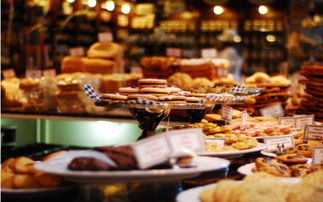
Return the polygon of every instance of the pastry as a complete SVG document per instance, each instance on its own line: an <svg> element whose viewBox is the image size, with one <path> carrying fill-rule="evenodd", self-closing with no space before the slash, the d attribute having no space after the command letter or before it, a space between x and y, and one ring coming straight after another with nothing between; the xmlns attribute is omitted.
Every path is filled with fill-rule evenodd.
<svg viewBox="0 0 323 202"><path fill-rule="evenodd" d="M189 105L191 103L192 104L201 102L202 99L201 98L193 97L186 97L186 101Z"/></svg>
<svg viewBox="0 0 323 202"><path fill-rule="evenodd" d="M309 160L306 157L297 155L298 154L283 154L285 155L280 155L275 157L275 159L282 161L286 163L301 164L305 163Z"/></svg>
<svg viewBox="0 0 323 202"><path fill-rule="evenodd" d="M90 58L101 58L110 59L114 59L123 55L123 51L120 45L116 43L105 41L101 41L103 42L97 42L90 46L90 47L87 52L87 56Z"/></svg>
<svg viewBox="0 0 323 202"><path fill-rule="evenodd" d="M256 159L255 163L256 167L252 170L255 172L259 172L262 171L276 176L285 177L289 177L291 176L290 171L287 165L284 164L280 161L275 159L259 157L259 158Z"/></svg>
<svg viewBox="0 0 323 202"><path fill-rule="evenodd" d="M72 160L68 165L68 169L73 170L81 170L98 171L104 171L109 170L110 167L109 164L99 159L90 157L77 157L73 159Z"/></svg>
<svg viewBox="0 0 323 202"><path fill-rule="evenodd" d="M191 87L193 81L191 76L190 75L185 73L177 72L169 77L168 80L169 85L175 86L182 89L187 89Z"/></svg>
<svg viewBox="0 0 323 202"><path fill-rule="evenodd" d="M303 177L307 175L311 170L312 164L297 164L293 165L289 166L289 167L291 171L291 176L294 177Z"/></svg>
<svg viewBox="0 0 323 202"><path fill-rule="evenodd" d="M110 74L114 72L116 72L116 64L114 61L105 59L93 58L84 58L83 61L83 66L84 72L92 73L97 74Z"/></svg>
<svg viewBox="0 0 323 202"><path fill-rule="evenodd" d="M84 62L84 58L80 57L76 57L66 56L62 59L61 72L64 73L69 73L80 72L84 72L84 68L83 64Z"/></svg>

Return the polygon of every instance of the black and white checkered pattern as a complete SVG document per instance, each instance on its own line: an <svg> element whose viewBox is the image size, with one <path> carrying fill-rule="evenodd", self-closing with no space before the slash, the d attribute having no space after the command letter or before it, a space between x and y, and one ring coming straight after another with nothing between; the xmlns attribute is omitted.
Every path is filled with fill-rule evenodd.
<svg viewBox="0 0 323 202"><path fill-rule="evenodd" d="M241 94L239 95L243 94L246 95L244 94L249 94L249 93L248 89L243 86L244 85L239 84L239 85L234 86L230 89L230 93L235 94Z"/></svg>
<svg viewBox="0 0 323 202"><path fill-rule="evenodd" d="M101 100L96 92L93 87L89 84L84 84L83 87L83 89L86 95L91 98L96 100L97 101L101 101Z"/></svg>

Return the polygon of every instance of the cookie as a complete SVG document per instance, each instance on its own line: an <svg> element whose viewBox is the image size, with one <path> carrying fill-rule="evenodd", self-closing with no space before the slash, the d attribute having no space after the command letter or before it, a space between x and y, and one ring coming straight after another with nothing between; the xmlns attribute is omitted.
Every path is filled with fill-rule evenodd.
<svg viewBox="0 0 323 202"><path fill-rule="evenodd" d="M186 97L186 102L189 103L197 103L201 102L202 99L201 98L193 97Z"/></svg>
<svg viewBox="0 0 323 202"><path fill-rule="evenodd" d="M140 98L150 100L156 101L159 99L155 96L146 94L131 94L133 95L129 95L127 101L129 103L137 103L137 99Z"/></svg>
<svg viewBox="0 0 323 202"><path fill-rule="evenodd" d="M170 96L165 96L159 97L159 101L164 102L162 103L175 104L186 104L186 98L185 96L169 95Z"/></svg>
<svg viewBox="0 0 323 202"><path fill-rule="evenodd" d="M139 93L139 89L138 88L126 87L122 87L118 89L119 93L119 94L124 95L134 94Z"/></svg>
<svg viewBox="0 0 323 202"><path fill-rule="evenodd" d="M139 78L138 83L139 88L166 88L167 86L167 80L163 79L140 79Z"/></svg>
<svg viewBox="0 0 323 202"><path fill-rule="evenodd" d="M103 94L102 93L101 98L103 102L114 103L123 103L127 100L127 96L118 94Z"/></svg>
<svg viewBox="0 0 323 202"><path fill-rule="evenodd" d="M181 89L176 87L167 87L167 88L169 91L171 95L176 95L180 93Z"/></svg>
<svg viewBox="0 0 323 202"><path fill-rule="evenodd" d="M303 177L307 175L311 170L312 164L295 164L297 165L293 165L289 167L291 171L291 176L294 177Z"/></svg>
<svg viewBox="0 0 323 202"><path fill-rule="evenodd" d="M153 95L158 97L161 96L165 96L171 93L170 92L167 88L158 88L147 87L139 89L140 94L141 93Z"/></svg>
<svg viewBox="0 0 323 202"><path fill-rule="evenodd" d="M255 172L260 172L262 171L276 176L285 177L289 177L291 176L290 171L287 165L286 165L282 162L276 159L273 159L265 157L260 157L256 159L255 163L256 167L252 170Z"/></svg>
<svg viewBox="0 0 323 202"><path fill-rule="evenodd" d="M284 155L280 155L275 157L274 158L281 161L285 163L302 164L306 163L308 159L306 157L297 155L298 154L282 154Z"/></svg>
<svg viewBox="0 0 323 202"><path fill-rule="evenodd" d="M294 151L293 152L299 155L304 156L310 158L312 157L312 146L311 146L308 144L300 144L294 147Z"/></svg>

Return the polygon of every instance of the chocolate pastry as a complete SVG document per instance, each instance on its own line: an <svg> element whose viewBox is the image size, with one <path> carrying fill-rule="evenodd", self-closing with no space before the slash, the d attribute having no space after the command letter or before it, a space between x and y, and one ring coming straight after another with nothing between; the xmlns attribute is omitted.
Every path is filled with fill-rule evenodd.
<svg viewBox="0 0 323 202"><path fill-rule="evenodd" d="M263 171L276 176L285 177L290 177L290 171L287 165L286 165L282 162L276 159L266 158L261 157L257 158L255 162L256 168L252 170L255 172L259 172Z"/></svg>
<svg viewBox="0 0 323 202"><path fill-rule="evenodd" d="M312 166L312 164L298 164L290 166L291 173L292 177L303 177L307 175L310 171Z"/></svg>
<svg viewBox="0 0 323 202"><path fill-rule="evenodd" d="M76 157L68 164L68 168L72 170L80 170L99 171L104 171L109 170L110 167L109 164L103 161L96 158L88 157Z"/></svg>

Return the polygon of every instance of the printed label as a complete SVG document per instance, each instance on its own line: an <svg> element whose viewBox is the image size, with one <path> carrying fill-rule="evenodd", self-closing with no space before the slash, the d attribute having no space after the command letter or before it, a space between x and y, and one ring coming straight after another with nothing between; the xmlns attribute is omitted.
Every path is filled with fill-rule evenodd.
<svg viewBox="0 0 323 202"><path fill-rule="evenodd" d="M69 49L70 55L73 56L79 57L80 56L84 56L85 54L84 49L81 47L76 47L78 48L73 48Z"/></svg>
<svg viewBox="0 0 323 202"><path fill-rule="evenodd" d="M244 110L243 112L242 110L241 117L241 126L245 127L248 123L248 114L246 110Z"/></svg>
<svg viewBox="0 0 323 202"><path fill-rule="evenodd" d="M142 68L138 66L132 66L131 69L131 73L142 73Z"/></svg>
<svg viewBox="0 0 323 202"><path fill-rule="evenodd" d="M56 75L56 70L54 69L46 69L48 70L43 70L43 76L48 77L55 77Z"/></svg>
<svg viewBox="0 0 323 202"><path fill-rule="evenodd" d="M42 72L41 70L26 70L26 76L25 74L26 78L41 78Z"/></svg>
<svg viewBox="0 0 323 202"><path fill-rule="evenodd" d="M213 48L209 48L207 49L202 49L201 52L201 57L204 58L213 58L217 57L217 50Z"/></svg>
<svg viewBox="0 0 323 202"><path fill-rule="evenodd" d="M110 32L100 32L102 33L98 33L98 39L100 42L105 41L112 42L113 40L113 34Z"/></svg>
<svg viewBox="0 0 323 202"><path fill-rule="evenodd" d="M227 121L233 120L232 119L232 107L226 105L222 105L222 118Z"/></svg>
<svg viewBox="0 0 323 202"><path fill-rule="evenodd" d="M295 117L279 117L279 118L278 120L280 125L291 125L293 127L297 126L296 125L296 121Z"/></svg>
<svg viewBox="0 0 323 202"><path fill-rule="evenodd" d="M284 116L284 112L282 108L281 104L278 104L274 105L266 107L260 109L261 114L263 115L261 116L268 117L272 117L276 118Z"/></svg>
<svg viewBox="0 0 323 202"><path fill-rule="evenodd" d="M307 125L313 125L314 123L314 115L307 115L309 116L304 116L296 117L296 129L302 129Z"/></svg>
<svg viewBox="0 0 323 202"><path fill-rule="evenodd" d="M166 55L169 56L177 57L181 57L182 53L182 50L178 48L167 48L166 51Z"/></svg>
<svg viewBox="0 0 323 202"><path fill-rule="evenodd" d="M168 159L171 153L168 143L166 139L165 135L160 135L152 137L151 137L137 142L132 145L138 164L138 165L140 169L144 169L164 162Z"/></svg>
<svg viewBox="0 0 323 202"><path fill-rule="evenodd" d="M4 79L8 79L16 77L16 75L13 69L5 69L7 70L3 70L2 73Z"/></svg>
<svg viewBox="0 0 323 202"><path fill-rule="evenodd" d="M322 140L323 138L323 125L306 125L305 128L304 133L304 137L302 138L309 140Z"/></svg>
<svg viewBox="0 0 323 202"><path fill-rule="evenodd" d="M293 137L291 136L284 136L282 137L271 137L265 138L265 143L267 147L267 151L273 152L274 151L284 150L289 148L294 147Z"/></svg>
<svg viewBox="0 0 323 202"><path fill-rule="evenodd" d="M313 148L312 163L312 164L319 165L323 165L323 146L316 146L314 147Z"/></svg>
<svg viewBox="0 0 323 202"><path fill-rule="evenodd" d="M204 150L204 142L203 133L201 129L200 128L196 128L197 129L172 130L165 133L172 152L172 157L191 155L191 156L195 155L195 152L199 152Z"/></svg>

